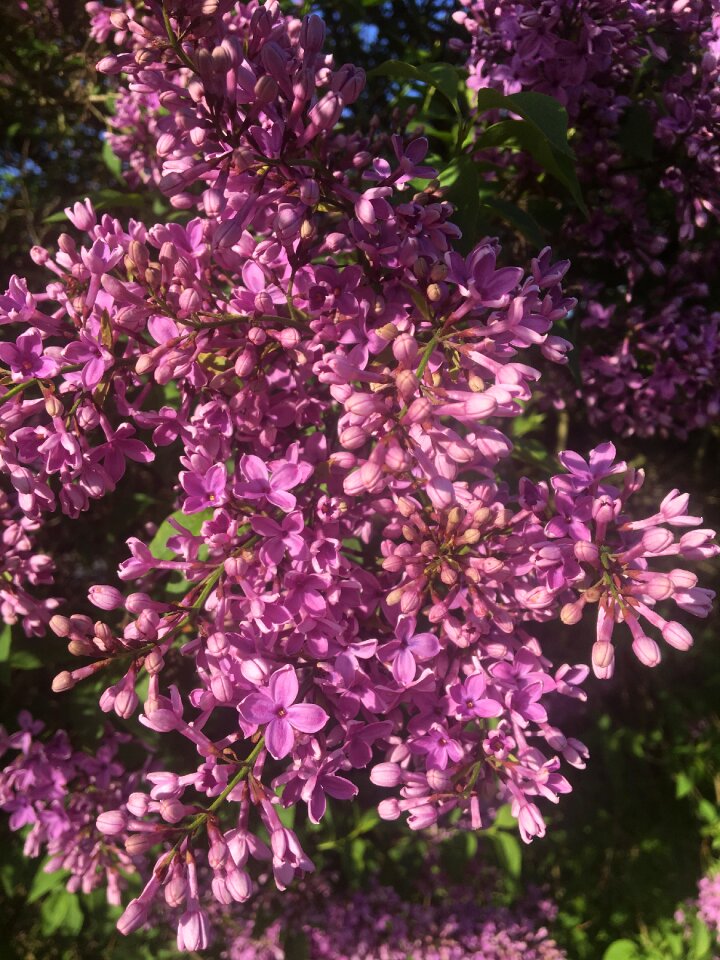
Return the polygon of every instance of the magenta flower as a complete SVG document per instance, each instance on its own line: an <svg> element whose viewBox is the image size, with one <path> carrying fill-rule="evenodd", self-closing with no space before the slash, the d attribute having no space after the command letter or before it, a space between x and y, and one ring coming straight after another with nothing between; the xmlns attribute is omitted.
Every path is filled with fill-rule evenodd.
<svg viewBox="0 0 720 960"><path fill-rule="evenodd" d="M262 561L267 564L277 566L281 561L286 551L295 559L305 559L308 553L307 547L301 535L304 528L303 518L301 512L295 512L284 517L281 524L270 518L257 516L251 518L251 525L254 532L265 538L259 554Z"/></svg>
<svg viewBox="0 0 720 960"><path fill-rule="evenodd" d="M239 710L244 720L257 725L267 724L265 734L267 749L275 759L282 759L292 751L294 744L294 729L303 733L315 733L322 729L329 718L326 712L317 705L307 703L295 704L299 689L296 673L292 666L288 665L277 670L271 675L266 692L251 693L239 706Z"/></svg>
<svg viewBox="0 0 720 960"><path fill-rule="evenodd" d="M296 507L296 497L288 492L306 478L308 471L303 470L303 465L285 461L274 467L271 475L266 464L258 456L246 455L240 459L240 470L247 481L236 484L237 496L250 500L264 499L288 513Z"/></svg>
<svg viewBox="0 0 720 960"><path fill-rule="evenodd" d="M500 716L503 711L503 707L497 700L485 696L486 690L486 680L482 674L472 674L466 682L453 685L449 692L456 705L455 710L457 716L463 719L481 718L488 718Z"/></svg>
<svg viewBox="0 0 720 960"><path fill-rule="evenodd" d="M382 646L379 651L381 658L391 663L393 675L396 681L403 686L409 686L415 678L417 662L428 660L435 656L440 650L440 643L434 634L427 632L414 634L416 622L414 616L399 619L395 629L396 639Z"/></svg>
<svg viewBox="0 0 720 960"><path fill-rule="evenodd" d="M58 365L56 361L44 355L41 333L38 329L32 327L17 338L15 345L8 343L0 343L0 361L7 364L11 371L12 379L17 382L30 378L45 378L54 376L58 370Z"/></svg>
<svg viewBox="0 0 720 960"><path fill-rule="evenodd" d="M417 738L411 745L411 752L426 754L428 769L446 770L449 762L456 763L463 758L463 750L461 744L450 736L447 730L439 724L434 724L426 734Z"/></svg>
<svg viewBox="0 0 720 960"><path fill-rule="evenodd" d="M215 464L202 475L191 471L182 471L179 476L181 484L187 495L183 505L184 512L188 514L195 513L210 507L217 507L223 504L226 499L227 470L224 464Z"/></svg>

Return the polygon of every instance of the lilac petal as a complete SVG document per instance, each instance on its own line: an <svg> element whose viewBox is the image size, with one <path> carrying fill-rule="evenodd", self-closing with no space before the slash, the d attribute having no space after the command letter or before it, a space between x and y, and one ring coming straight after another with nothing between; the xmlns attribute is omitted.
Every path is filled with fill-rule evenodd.
<svg viewBox="0 0 720 960"><path fill-rule="evenodd" d="M213 493L217 496L224 495L227 478L227 472L225 464L214 464L206 473L204 479L204 483L206 490Z"/></svg>
<svg viewBox="0 0 720 960"><path fill-rule="evenodd" d="M180 481L184 490L189 496L203 498L205 493L205 488L202 480L197 474L187 471L180 472Z"/></svg>
<svg viewBox="0 0 720 960"><path fill-rule="evenodd" d="M288 755L292 750L294 745L294 735L292 727L286 718L276 718L268 724L265 734L265 740L268 750L273 757L278 760L282 759Z"/></svg>
<svg viewBox="0 0 720 960"><path fill-rule="evenodd" d="M402 648L398 653L393 664L393 675L396 680L404 686L411 684L415 677L416 669L416 663L411 651L406 648Z"/></svg>
<svg viewBox="0 0 720 960"><path fill-rule="evenodd" d="M278 538L273 538L266 541L261 551L262 560L270 565L278 566L282 560L285 552L285 547L282 541Z"/></svg>
<svg viewBox="0 0 720 960"><path fill-rule="evenodd" d="M290 533L284 539L284 544L290 552L293 559L297 559L303 557L306 553L306 545L304 540L300 536Z"/></svg>
<svg viewBox="0 0 720 960"><path fill-rule="evenodd" d="M487 698L475 700L472 712L476 716L480 718L488 718L497 717L501 715L503 711L503 706L498 701Z"/></svg>
<svg viewBox="0 0 720 960"><path fill-rule="evenodd" d="M304 523L302 515L300 512L289 514L283 521L282 528L288 535L295 535L301 533L304 528Z"/></svg>
<svg viewBox="0 0 720 960"><path fill-rule="evenodd" d="M398 620L395 629L395 635L397 639L403 642L408 642L414 633L416 622L415 617L403 617Z"/></svg>
<svg viewBox="0 0 720 960"><path fill-rule="evenodd" d="M268 479L268 471L266 465L259 457L252 455L244 455L240 461L240 468L245 477L249 480L255 480L267 483Z"/></svg>
<svg viewBox="0 0 720 960"><path fill-rule="evenodd" d="M303 703L299 704L294 704L287 708L287 718L294 728L302 732L307 733L315 733L322 729L325 725L329 718L327 713L320 707L314 704Z"/></svg>
<svg viewBox="0 0 720 960"><path fill-rule="evenodd" d="M101 380L105 371L105 366L103 360L99 357L95 357L87 362L82 371L81 378L82 383L86 390L93 390Z"/></svg>
<svg viewBox="0 0 720 960"><path fill-rule="evenodd" d="M297 502L295 496L281 490L273 490L266 494L268 501L286 512L292 511L295 507Z"/></svg>
<svg viewBox="0 0 720 960"><path fill-rule="evenodd" d="M271 721L275 715L274 703L265 695L261 693L252 693L239 706L239 711L242 717L248 722L260 725Z"/></svg>
<svg viewBox="0 0 720 960"><path fill-rule="evenodd" d="M570 450L559 453L558 458L568 472L585 480L590 480L591 476L589 466L585 460L580 455L573 451Z"/></svg>
<svg viewBox="0 0 720 960"><path fill-rule="evenodd" d="M321 782L323 790L330 796L337 799L348 800L358 794L358 787L346 779L332 774L323 777Z"/></svg>
<svg viewBox="0 0 720 960"><path fill-rule="evenodd" d="M316 788L313 792L308 807L308 814L311 821L317 824L321 821L325 813L327 804L325 795L322 789Z"/></svg>
<svg viewBox="0 0 720 960"><path fill-rule="evenodd" d="M20 355L15 346L9 343L0 344L0 360L9 367L15 367L20 365Z"/></svg>
<svg viewBox="0 0 720 960"><path fill-rule="evenodd" d="M306 589L303 594L303 605L309 613L315 616L320 616L324 614L327 608L326 602L320 593L315 590L308 590Z"/></svg>
<svg viewBox="0 0 720 960"><path fill-rule="evenodd" d="M465 688L470 699L477 700L483 696L486 688L486 682L485 677L481 674L474 674L466 680Z"/></svg>
<svg viewBox="0 0 720 960"><path fill-rule="evenodd" d="M429 659L437 654L440 649L440 643L436 636L430 633L420 633L413 637L408 642L408 647L416 658L422 660Z"/></svg>
<svg viewBox="0 0 720 960"><path fill-rule="evenodd" d="M273 471L271 485L274 490L289 490L301 482L301 472L297 464L287 463Z"/></svg>
<svg viewBox="0 0 720 960"><path fill-rule="evenodd" d="M297 677L292 666L288 665L273 673L269 681L269 693L275 705L287 708L294 702L297 696L299 687Z"/></svg>
<svg viewBox="0 0 720 960"><path fill-rule="evenodd" d="M42 351L42 341L39 332L35 329L30 329L19 335L16 342L17 346L21 353L39 356Z"/></svg>
<svg viewBox="0 0 720 960"><path fill-rule="evenodd" d="M253 516L250 521L253 531L265 537L277 537L282 535L284 528L273 519L259 516Z"/></svg>

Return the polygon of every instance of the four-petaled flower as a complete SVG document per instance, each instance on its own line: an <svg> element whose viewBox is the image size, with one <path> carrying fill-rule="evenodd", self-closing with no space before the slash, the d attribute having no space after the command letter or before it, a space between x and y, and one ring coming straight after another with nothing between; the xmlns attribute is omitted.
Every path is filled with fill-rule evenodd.
<svg viewBox="0 0 720 960"><path fill-rule="evenodd" d="M14 345L10 343L0 343L0 361L7 364L10 369L13 381L21 381L31 378L45 378L54 376L57 372L58 366L57 362L43 353L43 344L40 331L33 327L18 336Z"/></svg>
<svg viewBox="0 0 720 960"><path fill-rule="evenodd" d="M409 686L415 678L417 662L431 659L440 651L440 645L439 640L434 634L427 632L415 634L416 619L412 617L406 617L398 620L395 630L396 639L382 646L379 651L381 658L391 663L393 675L396 681L403 686Z"/></svg>
<svg viewBox="0 0 720 960"><path fill-rule="evenodd" d="M265 732L265 740L268 751L276 759L282 759L292 751L295 741L294 730L304 733L315 733L323 728L328 719L327 713L318 705L306 703L295 704L299 689L297 677L292 665L286 665L273 673L269 680L267 690L250 694L239 706L239 711L243 719L250 723L260 725L267 724Z"/></svg>
<svg viewBox="0 0 720 960"><path fill-rule="evenodd" d="M487 684L483 674L478 673L471 676L463 683L457 683L449 690L452 700L456 703L455 711L457 716L463 719L482 718L488 718L500 716L503 711L503 705L496 700L485 696Z"/></svg>
<svg viewBox="0 0 720 960"><path fill-rule="evenodd" d="M195 513L210 507L217 507L223 504L226 499L227 470L224 464L215 464L202 475L191 471L181 471L180 476L181 484L187 495L183 505L184 512L188 514Z"/></svg>

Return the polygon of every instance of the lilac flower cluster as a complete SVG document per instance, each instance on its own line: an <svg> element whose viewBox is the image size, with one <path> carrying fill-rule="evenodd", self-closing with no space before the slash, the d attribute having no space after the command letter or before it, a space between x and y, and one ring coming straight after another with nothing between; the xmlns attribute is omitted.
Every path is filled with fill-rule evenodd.
<svg viewBox="0 0 720 960"><path fill-rule="evenodd" d="M43 293L32 293L17 277L0 303L0 322L8 329L0 373L0 479L26 524L42 524L57 512L73 519L132 479L126 462L151 463L159 453L177 465L176 502L158 507L159 531L130 538L117 584L94 584L88 596L103 618L54 613L49 626L84 663L55 677L58 694L90 677L107 679L99 708L154 731L164 758L196 752L197 766L177 759L147 773L126 800L110 803L96 823L109 844L135 854L155 852L147 884L118 921L123 934L141 927L160 898L178 914L178 948L202 950L210 937L206 899L228 905L250 899L259 870L269 869L280 891L314 865L279 810L304 804L311 822L322 820L329 799L351 801L367 779L394 792L380 803L380 815L421 829L453 810L463 826L482 827L508 802L525 841L546 832L542 807L571 789L563 771L585 766L586 748L550 721L555 696L583 699L588 665L550 661L534 627L560 619L573 625L587 605L598 607L598 636L589 658L598 677L613 673L613 627L624 623L637 658L654 667L661 654L646 625L677 649L693 642L685 627L657 611L669 599L691 614L707 616L712 596L685 567L668 565L717 555L712 533L687 512L687 497L673 491L650 518L634 520L627 504L643 482L605 443L584 459L569 450L550 482L513 481L502 472L513 448L501 426L521 414L540 373L528 363L538 353L561 364L569 344L551 331L575 304L560 286L569 265L545 250L525 268L498 266L499 244L485 237L464 257L456 249L452 207L435 192L425 141L345 132L340 120L362 91L363 71L322 54L325 29L319 17L285 17L276 2L237 4L195 0L111 13L94 4L96 31L113 26L129 49L103 58L100 70L126 76L136 103L162 104L163 121L152 133L160 188L185 215L185 222L123 224L84 201L66 211L77 233L60 235L57 252L35 247L32 258L53 274Z"/></svg>
<svg viewBox="0 0 720 960"><path fill-rule="evenodd" d="M252 911L230 943L226 956L230 960L284 960L290 953L285 946L284 935L289 929L305 940L308 956L316 960L362 960L371 956L385 960L563 960L566 956L549 934L547 927L558 911L553 902L531 893L525 901L513 908L493 907L467 890L487 890L488 877L473 877L473 882L462 887L449 887L444 898L437 898L437 877L434 888L421 880L417 893L425 898L423 903L405 901L394 888L377 884L366 890L342 896L327 882L315 880L304 883L300 889L284 896L281 903L264 891L252 905ZM263 925L259 916L274 917L281 911L282 917Z"/></svg>
<svg viewBox="0 0 720 960"><path fill-rule="evenodd" d="M41 598L35 595L34 587L52 584L54 568L52 558L38 551L33 541L39 526L38 522L29 518L14 503L12 499L0 488L0 592L0 619L9 625L21 622L23 631L28 635L41 635L45 633L48 622L59 602L56 598Z"/></svg>
<svg viewBox="0 0 720 960"><path fill-rule="evenodd" d="M570 213L558 235L567 239L582 288L577 316L582 326L582 396L592 416L624 434L681 436L716 419L720 408L720 346L714 268L720 249L720 152L717 142L720 102L717 91L720 68L720 13L712 0L638 0L543 0L539 3L526 0L460 0L461 8L453 16L470 34L468 61L470 91L492 86L505 92L535 91L556 97L567 108L578 164L578 174L591 213L588 222L578 213Z"/></svg>
<svg viewBox="0 0 720 960"><path fill-rule="evenodd" d="M698 897L697 904L698 914L700 918L714 934L715 938L720 942L720 874L716 874L702 877L698 885Z"/></svg>
<svg viewBox="0 0 720 960"><path fill-rule="evenodd" d="M19 731L10 735L0 726L0 755L12 750L18 753L0 772L0 808L9 815L9 825L12 830L29 829L25 835L24 854L34 858L45 852L49 857L44 869L49 873L62 869L71 872L66 886L69 891L88 893L99 887L106 887L108 903L120 905L125 875L136 870L136 859L124 847L109 840L95 824L105 809L125 802L138 778L137 773L128 776L117 755L119 747L131 737L112 732L106 735L93 754L74 749L66 733L60 729L48 737L43 732L44 725L23 710L19 716Z"/></svg>

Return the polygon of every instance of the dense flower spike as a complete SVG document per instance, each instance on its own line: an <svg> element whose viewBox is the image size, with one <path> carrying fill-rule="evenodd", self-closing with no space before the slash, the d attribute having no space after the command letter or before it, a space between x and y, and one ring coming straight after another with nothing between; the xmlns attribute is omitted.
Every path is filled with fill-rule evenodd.
<svg viewBox="0 0 720 960"><path fill-rule="evenodd" d="M704 558L717 554L710 530L688 530L677 541L666 527L699 525L675 490L650 519L635 521L625 505L642 480L602 445L586 459L567 451L551 483L513 482L505 423L522 413L540 373L530 364L537 353L561 362L568 344L551 331L575 305L560 286L569 266L544 249L527 268L498 266L498 241L484 237L465 257L458 252L452 207L434 189L425 140L347 132L340 122L363 88L363 72L323 55L324 26L317 17L284 17L275 1L246 3L149 3L149 13L92 6L96 34L115 33L126 49L101 60L100 70L127 75L134 104L157 118L147 129L152 168L144 171L185 215L153 227L98 215L89 200L67 211L76 233L32 255L53 274L44 292L33 295L17 277L0 303L0 321L9 326L0 376L0 476L19 529L32 531L58 510L71 519L132 482L136 463L168 462L176 467L175 502L155 500L157 528L134 530L116 584L93 583L88 595L103 619L68 611L51 616L50 627L83 663L54 678L58 694L89 678L107 678L99 708L146 727L164 747L136 790L98 812L97 828L134 855L153 853L146 886L118 921L123 934L143 926L160 895L178 915L178 948L200 950L209 943L208 899L225 905L250 899L263 862L281 891L315 866L278 810L303 803L313 823L324 817L328 798L351 801L366 780L393 791L379 804L380 815L422 829L453 810L461 826L484 827L508 803L524 840L545 834L544 806L570 790L567 767L584 767L587 749L553 724L557 697L581 698L589 665L552 662L538 640L537 624L577 620L586 604L598 604L598 644L570 655L610 676L614 623L627 625L637 657L652 666L660 657L640 618L677 648L690 645L684 626L659 616L654 605L672 597L687 612L705 616L711 599L686 569L650 570L656 557ZM177 772L169 758L182 738L199 759ZM409 178L429 184L415 193Z"/></svg>
<svg viewBox="0 0 720 960"><path fill-rule="evenodd" d="M720 68L720 12L713 0L577 0L460 0L454 17L470 34L468 61L470 94L489 86L507 93L531 91L556 97L567 108L580 181L590 209L589 221L576 211L569 212L558 235L566 240L574 258L575 282L582 285L578 309L583 377L580 391L591 417L624 434L682 436L717 419L720 408L720 352L715 265L720 247L720 157L716 133L720 110L716 92ZM531 192L537 173L527 165L521 181ZM515 195L524 188L516 182Z"/></svg>

